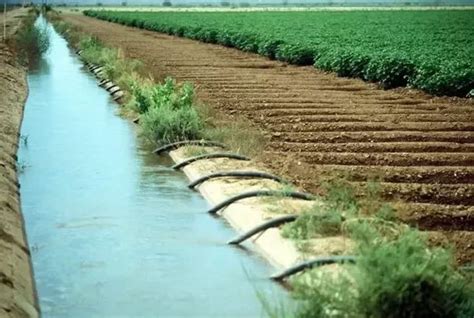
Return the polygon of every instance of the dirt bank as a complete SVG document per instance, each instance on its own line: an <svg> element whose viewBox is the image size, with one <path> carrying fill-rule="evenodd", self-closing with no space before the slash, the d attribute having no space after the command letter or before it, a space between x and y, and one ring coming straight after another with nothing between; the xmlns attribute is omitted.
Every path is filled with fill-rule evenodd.
<svg viewBox="0 0 474 318"><path fill-rule="evenodd" d="M422 93L405 89L385 91L359 80L341 78L320 72L311 67L295 67L232 49L132 28L93 19L76 14L68 14L66 19L110 45L122 48L126 56L143 61L147 70L158 80L170 75L182 81L189 80L197 84L200 99L230 116L236 114L245 116L264 132L269 140L260 159L276 173L285 177L308 191L316 193L320 191L321 180L339 175L344 176L358 188L362 188L365 181L376 178L382 180L381 192L385 199L396 201L401 218L424 229L444 232L460 249L459 259L465 262L474 260L474 225L472 217L474 206L474 125L474 109L472 101L432 97Z"/></svg>
<svg viewBox="0 0 474 318"><path fill-rule="evenodd" d="M21 212L17 171L16 156L19 140L19 133L27 91L26 73L25 69L17 65L12 52L2 41L0 45L0 161L0 317L38 317L39 315L30 259L30 254L24 230L23 218ZM23 8L7 12L7 29L10 37L19 25L19 17L27 13ZM0 22L2 26L4 18L0 13Z"/></svg>

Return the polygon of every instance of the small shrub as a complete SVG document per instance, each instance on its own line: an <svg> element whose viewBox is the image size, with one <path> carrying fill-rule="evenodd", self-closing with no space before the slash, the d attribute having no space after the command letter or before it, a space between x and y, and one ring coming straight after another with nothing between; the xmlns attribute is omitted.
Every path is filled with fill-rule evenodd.
<svg viewBox="0 0 474 318"><path fill-rule="evenodd" d="M195 139L201 138L202 122L197 112L194 108L182 108L174 110L168 106L164 106L162 107L156 107L152 108L141 116L140 117L140 122L144 136L151 141L161 144L174 142L182 140Z"/></svg>

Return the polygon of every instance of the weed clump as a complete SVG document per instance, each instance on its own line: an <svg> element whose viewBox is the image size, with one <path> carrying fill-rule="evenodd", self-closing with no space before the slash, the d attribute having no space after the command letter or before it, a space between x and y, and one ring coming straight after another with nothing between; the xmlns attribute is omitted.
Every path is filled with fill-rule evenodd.
<svg viewBox="0 0 474 318"><path fill-rule="evenodd" d="M42 54L46 53L50 45L48 32L45 26L43 27L35 25L36 15L30 14L25 18L14 39L14 45L18 53L19 60L21 64L30 66L38 61Z"/></svg>
<svg viewBox="0 0 474 318"><path fill-rule="evenodd" d="M203 122L197 111L193 106L194 96L194 89L192 85L187 83L178 86L174 80L167 78L163 84L154 85L150 82L142 83L135 81L130 84L131 90L131 96L126 106L140 114L140 122L142 126L143 135L148 139L154 142L163 143L175 142L181 140L196 139L201 137L204 126Z"/></svg>
<svg viewBox="0 0 474 318"><path fill-rule="evenodd" d="M343 229L342 227L345 220L356 215L359 209L359 204L352 189L347 185L341 182L338 182L330 185L326 185L327 196L319 200L320 202L316 203L306 211L294 222L286 224L283 228L283 236L293 239L302 239L304 240L324 236L329 236L340 235Z"/></svg>
<svg viewBox="0 0 474 318"><path fill-rule="evenodd" d="M169 143L182 140L197 139L201 136L202 125L200 118L195 109L191 108L186 108L172 109L168 104L161 107L155 107L143 114L140 118L140 123L142 124L143 134L147 139L161 143Z"/></svg>
<svg viewBox="0 0 474 318"><path fill-rule="evenodd" d="M317 271L312 271L294 281L295 290L294 297L301 301L301 305L296 312L295 316L300 318L313 317L372 317L377 318L394 317L472 317L474 313L474 287L463 278L455 269L451 252L442 248L429 249L425 240L417 230L409 229L404 230L394 239L387 239L371 229L372 239L359 244L357 251L358 259L355 265L343 265L344 271L336 275L324 275Z"/></svg>

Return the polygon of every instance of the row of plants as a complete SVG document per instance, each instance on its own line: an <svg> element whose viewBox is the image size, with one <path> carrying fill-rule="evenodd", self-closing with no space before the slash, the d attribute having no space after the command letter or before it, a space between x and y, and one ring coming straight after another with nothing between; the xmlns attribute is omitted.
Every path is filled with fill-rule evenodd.
<svg viewBox="0 0 474 318"><path fill-rule="evenodd" d="M306 211L294 222L283 226L283 235L294 240L299 244L311 242L311 239L342 236L354 244L348 244L357 258L356 264L343 264L334 272L315 269L292 279L293 295L299 302L295 311L286 309L283 313L268 305L271 317L296 317L300 318L319 317L375 317L379 318L394 317L474 317L474 281L472 276L459 270L449 246L431 246L428 234L397 222L393 208L380 198L379 183L369 182L363 199L358 198L348 182L338 181L326 185L326 195L320 198L318 203Z"/></svg>
<svg viewBox="0 0 474 318"><path fill-rule="evenodd" d="M368 81L380 83L385 88L404 86L411 86L437 95L466 96L474 87L474 24L471 11L363 11L341 12L126 12L89 10L84 12L88 16L145 29L222 45L260 54L275 59L298 65L312 65L323 70L334 72L341 76L361 78Z"/></svg>

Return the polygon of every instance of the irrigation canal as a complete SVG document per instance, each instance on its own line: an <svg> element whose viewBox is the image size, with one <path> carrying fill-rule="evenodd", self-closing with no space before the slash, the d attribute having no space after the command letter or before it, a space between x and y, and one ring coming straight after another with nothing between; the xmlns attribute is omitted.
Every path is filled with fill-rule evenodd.
<svg viewBox="0 0 474 318"><path fill-rule="evenodd" d="M240 249L227 246L225 242L236 234L223 220L210 217L205 212L209 206L199 194L189 190L184 175L171 169L171 160L151 154L148 148L141 144L133 124L116 115L117 108L106 91L98 87L95 78L89 74L63 38L48 24L51 46L37 68L28 75L29 91L22 129L23 141L19 151L19 157L22 206L43 317L263 317L262 304L256 293L261 293L273 302L287 300L286 292L266 278L274 271L265 261Z"/></svg>

